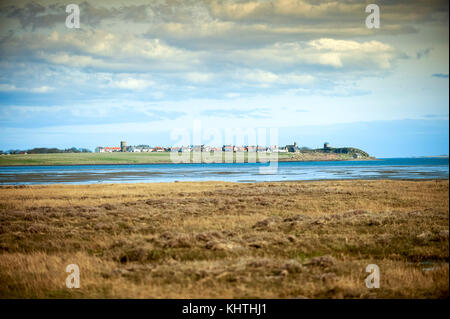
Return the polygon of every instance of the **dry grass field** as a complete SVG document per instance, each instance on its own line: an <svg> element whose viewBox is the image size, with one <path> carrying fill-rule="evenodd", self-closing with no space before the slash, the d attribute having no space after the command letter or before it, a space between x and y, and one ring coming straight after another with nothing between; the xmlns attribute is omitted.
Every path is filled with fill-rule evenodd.
<svg viewBox="0 0 450 319"><path fill-rule="evenodd" d="M140 184L20 186L0 187L0 297L5 298L398 298L440 298L449 296L449 180L435 181L330 181L242 184L217 182ZM65 287L66 266L73 263L80 267L81 286L78 290ZM368 289L365 285L367 264L378 264L381 274L380 289Z"/></svg>

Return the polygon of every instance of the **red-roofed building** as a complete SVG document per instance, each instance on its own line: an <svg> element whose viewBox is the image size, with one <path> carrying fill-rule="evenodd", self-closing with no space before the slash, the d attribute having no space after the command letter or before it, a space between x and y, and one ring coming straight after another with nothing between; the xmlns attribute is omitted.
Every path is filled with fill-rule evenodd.
<svg viewBox="0 0 450 319"><path fill-rule="evenodd" d="M121 147L104 147L100 146L96 148L96 152L121 152Z"/></svg>

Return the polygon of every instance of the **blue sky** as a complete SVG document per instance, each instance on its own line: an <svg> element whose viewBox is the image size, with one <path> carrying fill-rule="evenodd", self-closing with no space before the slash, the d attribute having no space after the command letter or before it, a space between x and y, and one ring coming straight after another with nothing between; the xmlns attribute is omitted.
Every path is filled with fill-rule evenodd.
<svg viewBox="0 0 450 319"><path fill-rule="evenodd" d="M336 146L357 146L378 157L439 155L448 154L449 132L448 1L375 1L381 10L381 28L367 30L365 6L371 2L286 0L262 1L201 1L154 1L80 1L80 29L67 29L65 3L56 1L2 1L0 5L0 150L23 149L35 147L84 147L92 149L100 145L117 145L121 139L131 144L172 145L171 131L182 128L191 129L195 121L201 121L202 127L223 130L230 128L278 128L280 146L295 141L302 146L319 147L325 140Z"/></svg>

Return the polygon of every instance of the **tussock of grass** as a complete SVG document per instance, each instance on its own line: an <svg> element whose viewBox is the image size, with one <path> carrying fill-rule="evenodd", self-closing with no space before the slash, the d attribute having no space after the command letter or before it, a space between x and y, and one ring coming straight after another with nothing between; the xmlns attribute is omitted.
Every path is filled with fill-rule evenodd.
<svg viewBox="0 0 450 319"><path fill-rule="evenodd" d="M448 297L449 268L448 264L449 240L448 181L326 181L321 182L303 182L240 184L218 182L104 185L0 187L0 297L41 298L105 297L168 298L301 298L433 298ZM381 268L381 289L367 289L364 282L366 265L375 263ZM65 267L71 263L79 264L81 274L81 289L65 288Z"/></svg>

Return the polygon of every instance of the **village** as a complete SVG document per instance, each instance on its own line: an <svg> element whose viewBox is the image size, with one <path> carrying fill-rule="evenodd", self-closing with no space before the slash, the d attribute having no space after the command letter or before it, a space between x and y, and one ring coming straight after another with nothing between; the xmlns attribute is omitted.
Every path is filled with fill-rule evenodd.
<svg viewBox="0 0 450 319"><path fill-rule="evenodd" d="M292 153L304 151L311 151L311 149L306 147L299 147L295 141L292 145L286 145L282 147L276 145L270 146L254 146L249 145L245 146L225 145L219 147L204 145L172 146L174 147L153 146L145 145L127 146L126 141L121 141L120 146L114 147L108 147L98 146L94 151L99 153L110 152L133 152L137 153L154 152L251 152L282 153ZM322 150L331 150L330 143L325 142Z"/></svg>

